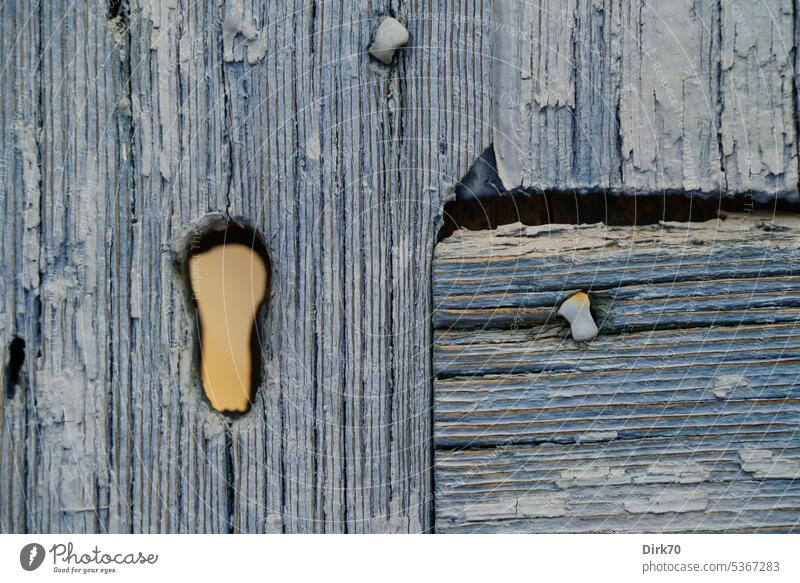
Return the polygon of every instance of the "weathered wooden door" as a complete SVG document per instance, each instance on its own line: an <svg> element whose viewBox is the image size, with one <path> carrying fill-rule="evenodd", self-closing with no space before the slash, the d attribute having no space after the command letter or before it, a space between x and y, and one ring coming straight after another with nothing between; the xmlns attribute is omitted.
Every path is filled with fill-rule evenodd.
<svg viewBox="0 0 800 583"><path fill-rule="evenodd" d="M420 532L434 528L432 258L444 207L460 180L484 151L492 152L503 189L547 189L570 197L575 189L620 193L684 192L713 197L740 195L769 200L797 197L795 41L798 3L788 0L702 2L617 0L453 2L221 0L17 1L0 4L0 128L0 357L4 363L0 445L0 530L64 532ZM180 260L193 228L211 212L241 219L258 229L270 256L272 275L261 348L264 378L249 413L233 419L210 409L199 384L194 316ZM378 24L391 13L406 25L410 43L387 67L366 51Z"/></svg>

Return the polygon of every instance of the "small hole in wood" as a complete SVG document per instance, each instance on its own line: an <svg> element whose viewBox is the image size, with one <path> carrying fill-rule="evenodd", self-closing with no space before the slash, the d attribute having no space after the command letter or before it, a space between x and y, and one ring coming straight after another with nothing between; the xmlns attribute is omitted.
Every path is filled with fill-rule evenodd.
<svg viewBox="0 0 800 583"><path fill-rule="evenodd" d="M126 6L123 0L110 0L109 3L108 16L108 20L112 20L120 16L124 16L126 12Z"/></svg>
<svg viewBox="0 0 800 583"><path fill-rule="evenodd" d="M9 344L9 359L5 368L5 392L8 399L14 399L16 387L19 385L21 372L25 357L25 341L16 335Z"/></svg>
<svg viewBox="0 0 800 583"><path fill-rule="evenodd" d="M193 302L196 307L196 326L199 342L199 366L204 392L213 408L223 413L240 414L248 411L253 401L255 389L261 381L261 343L258 332L257 318L267 296L269 286L270 264L264 245L254 230L236 221L226 221L213 225L205 231L192 237L187 262Z"/></svg>

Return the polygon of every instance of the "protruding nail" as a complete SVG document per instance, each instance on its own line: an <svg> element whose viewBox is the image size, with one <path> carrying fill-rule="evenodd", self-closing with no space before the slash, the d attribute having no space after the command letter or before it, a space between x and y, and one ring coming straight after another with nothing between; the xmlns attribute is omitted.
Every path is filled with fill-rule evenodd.
<svg viewBox="0 0 800 583"><path fill-rule="evenodd" d="M578 292L565 301L558 310L558 315L562 316L570 323L572 336L575 341L587 341L593 339L598 333L598 329L594 321L590 311L590 301L588 295L583 292Z"/></svg>

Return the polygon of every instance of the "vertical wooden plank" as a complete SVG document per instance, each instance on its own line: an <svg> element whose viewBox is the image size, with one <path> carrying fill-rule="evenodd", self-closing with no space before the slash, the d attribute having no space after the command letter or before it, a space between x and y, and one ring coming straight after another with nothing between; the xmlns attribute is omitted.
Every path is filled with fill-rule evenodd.
<svg viewBox="0 0 800 583"><path fill-rule="evenodd" d="M131 341L131 326L133 315L131 298L133 246L133 232L138 226L131 216L132 202L133 159L132 146L132 110L130 84L130 55L129 12L126 5L120 4L115 12L109 8L107 25L114 34L117 63L113 70L116 95L114 118L105 120L108 132L115 132L116 146L109 163L116 163L116 173L113 181L109 182L106 194L109 198L105 234L108 245L108 274L109 282L107 307L108 313L109 339L107 356L110 376L108 414L108 457L110 480L108 507L108 532L125 533L134 531L131 523L132 469L131 443L133 430L130 423L131 395L131 356L134 350Z"/></svg>
<svg viewBox="0 0 800 583"><path fill-rule="evenodd" d="M436 246L433 278L435 317L434 374L436 469L436 529L446 532L796 532L800 523L800 441L796 430L800 414L797 359L800 354L798 277L800 264L797 242L800 224L794 215L740 213L705 223L665 223L647 226L565 225L506 225L490 231L458 231ZM576 342L556 312L565 299L581 290L588 293L599 334L589 342Z"/></svg>
<svg viewBox="0 0 800 583"><path fill-rule="evenodd" d="M718 144L719 118L718 64L719 60L719 10L713 3L673 1L655 4L636 1L623 1L620 25L622 72L619 117L622 153L622 190L656 192L679 190L693 192L718 193L725 188L725 179L720 165Z"/></svg>
<svg viewBox="0 0 800 583"><path fill-rule="evenodd" d="M36 504L28 482L36 444L35 436L29 434L28 425L32 399L30 379L31 361L35 358L39 335L39 266L41 179L38 140L40 128L40 114L38 92L40 38L39 33L40 3L5 2L0 7L0 92L4 106L0 114L0 206L2 210L2 226L0 233L0 360L2 383L0 402L0 532L24 532L30 529L29 515L31 504ZM9 361L9 345L16 335L27 343L27 356L18 387L11 385L5 368Z"/></svg>
<svg viewBox="0 0 800 583"><path fill-rule="evenodd" d="M261 347L266 379L257 393L257 402L247 423L235 422L232 429L236 452L232 471L236 484L233 501L236 529L262 531L318 530L312 508L316 445L313 439L313 369L302 359L311 353L309 314L313 311L306 275L313 270L298 243L304 235L298 208L313 207L313 202L295 195L299 178L292 161L299 154L297 133L302 122L293 118L292 97L292 53L306 54L309 41L307 28L297 28L300 15L278 3L258 3L227 2L224 7L223 61L221 68L226 98L226 130L231 139L230 161L232 174L228 192L230 214L248 217L265 236L273 267L270 299ZM296 273L301 282L292 287L284 274ZM298 344L286 343L287 336ZM305 316L297 320L294 311Z"/></svg>
<svg viewBox="0 0 800 583"><path fill-rule="evenodd" d="M619 112L622 66L622 60L609 56L621 54L621 47L624 41L618 26L621 8L621 0L609 0L586 2L578 0L576 7L575 30L573 34L575 79L575 129L573 139L575 155L574 166L574 184L580 188L601 189L622 184L622 168L619 129Z"/></svg>
<svg viewBox="0 0 800 583"><path fill-rule="evenodd" d="M621 11L625 3L618 0L554 2L516 2L502 0L493 4L493 33L494 145L499 175L506 188L560 189L573 188L601 189L620 186L619 109L623 18Z"/></svg>
<svg viewBox="0 0 800 583"><path fill-rule="evenodd" d="M442 222L441 206L451 195L453 186L463 177L491 141L491 82L492 4L476 0L443 3L431 0L414 7L405 7L413 41L397 83L401 147L395 183L399 193L389 198L391 238L392 280L391 295L394 345L389 353L393 393L388 396L387 409L391 425L390 444L390 512L384 531L432 529L432 437L430 380L432 375L429 353L432 344L430 282L431 264L437 231ZM400 521L405 511L408 515L407 526Z"/></svg>
<svg viewBox="0 0 800 583"><path fill-rule="evenodd" d="M797 199L797 139L793 60L795 49L796 7L792 0L772 0L762 3L730 0L714 3L680 0L650 3L639 0L577 0L572 3L500 1L494 3L494 145L499 175L506 188L610 190L616 192L752 193L758 198Z"/></svg>

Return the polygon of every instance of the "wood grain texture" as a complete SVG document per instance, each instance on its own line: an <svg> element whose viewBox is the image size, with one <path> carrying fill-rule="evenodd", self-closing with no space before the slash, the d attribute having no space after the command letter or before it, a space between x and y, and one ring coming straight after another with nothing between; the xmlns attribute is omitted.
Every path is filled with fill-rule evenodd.
<svg viewBox="0 0 800 583"><path fill-rule="evenodd" d="M0 357L15 334L25 338L29 358L13 399L3 396L0 513L3 532L418 532L432 529L430 263L442 207L455 185L490 140L490 6L483 3L295 2L228 0L220 3L130 0L110 10L108 3L65 1L41 3L13 2L2 5L3 75L2 291ZM266 316L259 324L265 379L250 413L236 419L214 413L203 398L197 366L196 328L181 258L210 217L239 217L262 233L274 268ZM366 53L375 27L391 12L407 26L412 40L387 68Z"/></svg>
<svg viewBox="0 0 800 583"><path fill-rule="evenodd" d="M800 443L796 431L800 418L800 339L797 295L798 220L791 216L732 215L725 221L633 227L607 227L600 225L525 227L517 224L481 232L458 232L436 246L433 268L435 321L440 328L434 335L434 439L436 447L436 530L457 532L794 531L800 529ZM555 315L560 302L579 290L588 291L601 335L586 344L573 342L567 324Z"/></svg>
<svg viewBox="0 0 800 583"><path fill-rule="evenodd" d="M760 199L797 198L798 169L795 88L796 3L791 0L696 2L670 0L656 3L639 0L586 0L521 2L502 0L494 3L493 137L499 175L506 188L606 190L617 192L695 192L718 196L749 192Z"/></svg>
<svg viewBox="0 0 800 583"><path fill-rule="evenodd" d="M530 334L530 339L515 342L515 336L505 333L478 335L469 343L448 343L440 338L434 348L436 445L465 446L547 441L568 442L580 441L597 432L614 432L619 440L648 435L679 436L742 430L752 425L752 431L786 430L800 422L800 410L796 382L800 342L795 324L704 328L601 336L584 346L577 345L562 334Z"/></svg>
<svg viewBox="0 0 800 583"><path fill-rule="evenodd" d="M4 402L4 420L21 450L16 457L3 455L4 474L16 482L3 496L1 506L9 505L11 518L3 523L3 530L69 532L106 530L110 490L109 451L112 354L109 350L111 299L114 282L109 276L117 251L115 210L124 168L125 143L117 116L119 105L125 110L119 46L114 27L91 6L50 3L12 3L4 6L3 30L9 39L7 55L14 55L12 78L18 83L2 86L14 96L4 114L14 118L13 129L4 135L17 137L13 151L16 179L7 184L8 203L4 233L13 262L7 265L8 289L15 301L14 318L3 321L4 344L12 333L26 340L27 356L20 386L13 399Z"/></svg>
<svg viewBox="0 0 800 583"><path fill-rule="evenodd" d="M697 223L665 223L633 227L613 227L602 225L506 225L492 231L459 231L436 246L433 269L434 327L442 329L510 328L555 322L558 305L577 291L589 291L595 320L604 332L633 331L657 327L792 322L797 319L800 306L797 283L800 272L800 221L791 215L739 214L720 220Z"/></svg>

